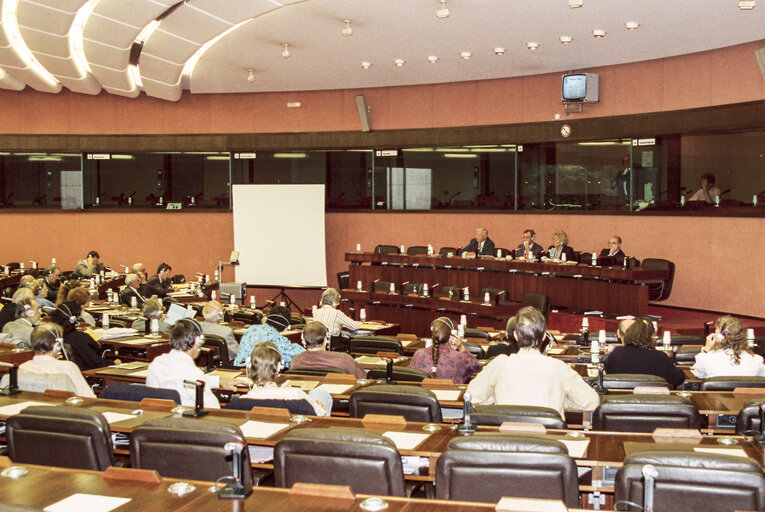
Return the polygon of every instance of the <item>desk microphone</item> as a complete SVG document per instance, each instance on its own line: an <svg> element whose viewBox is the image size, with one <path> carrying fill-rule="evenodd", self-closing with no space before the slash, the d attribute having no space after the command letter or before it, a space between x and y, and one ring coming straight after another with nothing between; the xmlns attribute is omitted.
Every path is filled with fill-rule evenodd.
<svg viewBox="0 0 765 512"><path fill-rule="evenodd" d="M184 416L197 417L209 414L203 407L203 393L205 385L205 382L201 380L183 380L184 387L195 387L195 407L193 411L185 410L182 415Z"/></svg>
<svg viewBox="0 0 765 512"><path fill-rule="evenodd" d="M18 365L14 363L0 362L0 366L9 368L9 382L8 386L0 390L0 395L5 395L5 396L19 393L22 391L18 386Z"/></svg>
<svg viewBox="0 0 765 512"><path fill-rule="evenodd" d="M476 426L471 423L471 415L472 403L471 405L472 395L466 391L463 396L464 402L464 417L463 422L460 423L457 429L458 432L462 434L472 434L477 430Z"/></svg>
<svg viewBox="0 0 765 512"><path fill-rule="evenodd" d="M224 445L224 450L232 454L232 467L233 473L232 478L233 482L227 485L218 491L218 498L235 499L242 499L247 497L252 491L252 487L251 483L243 483L244 472L243 465L244 459L243 454L243 450L247 448L245 444L237 441L238 442L229 442Z"/></svg>
<svg viewBox="0 0 765 512"><path fill-rule="evenodd" d="M644 485L643 508L643 512L654 512L654 494L655 480L658 476L658 472L654 466L650 464L646 464L642 469L642 474L644 478Z"/></svg>
<svg viewBox="0 0 765 512"><path fill-rule="evenodd" d="M603 383L604 375L604 364L598 363L597 367L598 371L597 381L592 384L593 389L600 395L604 395L610 392L605 388Z"/></svg>
<svg viewBox="0 0 765 512"><path fill-rule="evenodd" d="M386 378L387 384L392 384L394 383L393 378L393 359L387 359L386 362Z"/></svg>

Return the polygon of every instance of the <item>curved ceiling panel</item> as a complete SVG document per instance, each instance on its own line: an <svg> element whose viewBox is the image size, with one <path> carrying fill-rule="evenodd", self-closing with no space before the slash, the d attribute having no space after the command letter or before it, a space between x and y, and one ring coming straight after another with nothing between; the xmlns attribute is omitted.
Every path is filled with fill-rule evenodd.
<svg viewBox="0 0 765 512"><path fill-rule="evenodd" d="M0 20L0 64L7 74L37 90L43 92L56 93L61 90L61 84L53 78L35 58L21 35L17 18L17 11L7 9L10 7L3 2Z"/></svg>
<svg viewBox="0 0 765 512"><path fill-rule="evenodd" d="M19 91L24 89L26 85L22 82L12 76L8 74L2 69L0 69L0 88Z"/></svg>

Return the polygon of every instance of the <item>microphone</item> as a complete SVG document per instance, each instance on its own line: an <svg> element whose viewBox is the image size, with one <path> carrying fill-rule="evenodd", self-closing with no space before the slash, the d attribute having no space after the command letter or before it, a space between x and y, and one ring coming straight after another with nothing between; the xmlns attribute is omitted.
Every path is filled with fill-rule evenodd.
<svg viewBox="0 0 765 512"><path fill-rule="evenodd" d="M394 383L393 378L393 359L387 359L386 362L386 378L387 384L392 384Z"/></svg>
<svg viewBox="0 0 765 512"><path fill-rule="evenodd" d="M9 395L16 394L21 392L21 390L18 386L18 365L14 363L0 362L0 366L9 368L9 382L8 386L0 390L0 395L8 396Z"/></svg>
<svg viewBox="0 0 765 512"><path fill-rule="evenodd" d="M205 384L205 382L201 380L183 380L184 387L195 387L195 407L193 411L185 410L182 415L184 416L197 417L209 414L203 407L203 395Z"/></svg>
<svg viewBox="0 0 765 512"><path fill-rule="evenodd" d="M232 465L233 473L232 478L233 482L228 484L218 491L218 498L231 499L242 499L247 497L252 491L252 484L243 482L244 474L244 462L243 451L247 448L245 443L238 441L234 442L229 442L224 445L224 450L228 452L232 453Z"/></svg>
<svg viewBox="0 0 765 512"><path fill-rule="evenodd" d="M658 476L658 472L654 466L650 464L646 464L642 469L642 474L644 478L644 485L643 508L643 512L653 512L654 508L654 494L655 480Z"/></svg>
<svg viewBox="0 0 765 512"><path fill-rule="evenodd" d="M471 423L471 415L472 403L471 405L472 395L466 391L463 396L464 402L464 417L463 422L460 423L457 429L458 432L462 434L472 434L477 430L476 426Z"/></svg>
<svg viewBox="0 0 765 512"><path fill-rule="evenodd" d="M765 402L763 402L759 405L760 419L760 434L754 437L754 441L761 445L765 444Z"/></svg>
<svg viewBox="0 0 765 512"><path fill-rule="evenodd" d="M597 381L592 384L592 388L600 395L604 395L610 392L606 389L605 389L603 384L604 372L604 366L601 362L597 365L598 369L598 374Z"/></svg>

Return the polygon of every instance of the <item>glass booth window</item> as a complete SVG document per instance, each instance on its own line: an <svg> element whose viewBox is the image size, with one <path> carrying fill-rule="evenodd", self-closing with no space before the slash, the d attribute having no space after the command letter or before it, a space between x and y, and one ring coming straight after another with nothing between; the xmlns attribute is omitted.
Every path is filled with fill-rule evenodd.
<svg viewBox="0 0 765 512"><path fill-rule="evenodd" d="M20 153L5 152L0 154L0 200L3 208L68 209L82 209L83 199L82 190L81 153Z"/></svg>

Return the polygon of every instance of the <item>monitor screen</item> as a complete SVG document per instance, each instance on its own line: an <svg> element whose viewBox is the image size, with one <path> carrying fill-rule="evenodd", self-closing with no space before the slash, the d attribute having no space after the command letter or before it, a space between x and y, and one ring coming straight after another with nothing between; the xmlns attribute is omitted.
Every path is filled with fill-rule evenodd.
<svg viewBox="0 0 765 512"><path fill-rule="evenodd" d="M563 76L562 85L562 97L563 101L584 101L587 95L587 74L581 73L583 74L571 74Z"/></svg>

